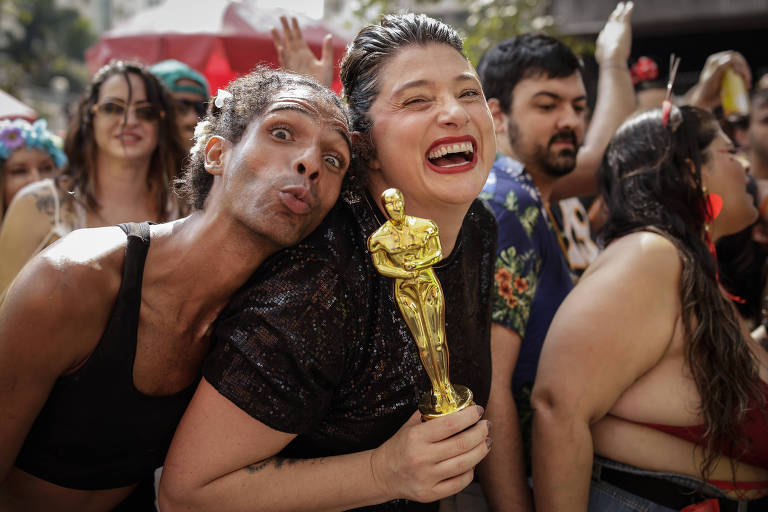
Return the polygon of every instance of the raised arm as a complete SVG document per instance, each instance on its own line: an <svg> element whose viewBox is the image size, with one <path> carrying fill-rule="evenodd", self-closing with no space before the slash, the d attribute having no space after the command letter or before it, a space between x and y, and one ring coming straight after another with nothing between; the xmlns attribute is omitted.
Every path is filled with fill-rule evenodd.
<svg viewBox="0 0 768 512"><path fill-rule="evenodd" d="M613 135L620 125L635 109L634 90L627 62L631 48L631 15L634 3L630 2L619 2L597 38L595 57L599 66L598 90L595 108L582 146L578 152L576 166L573 172L557 181L552 190L552 201L569 197L591 195L597 191L596 174L601 162L605 150Z"/></svg>
<svg viewBox="0 0 768 512"><path fill-rule="evenodd" d="M321 84L330 87L334 78L334 67L332 35L328 34L324 37L321 54L321 58L317 59L304 38L296 18L292 17L289 21L285 16L281 16L282 34L278 28L273 28L271 32L277 53L280 66L284 69L313 77Z"/></svg>
<svg viewBox="0 0 768 512"><path fill-rule="evenodd" d="M534 411L533 432L533 471L536 508L538 512L587 510L593 455L593 443L590 427L606 415L623 392L662 358L670 343L680 311L679 298L680 261L674 246L659 235L648 233L634 233L614 242L600 258L561 305L551 325L542 351L532 398Z"/></svg>
<svg viewBox="0 0 768 512"><path fill-rule="evenodd" d="M314 459L282 459L275 455L296 436L272 429L249 415L219 393L203 379L177 431L164 467L159 496L161 510L273 511L340 510L365 506L400 498L429 502L457 493L472 481L474 466L488 453L488 424L480 420L482 408L472 407L451 415L422 423L418 412L391 438L377 449L345 455Z"/></svg>

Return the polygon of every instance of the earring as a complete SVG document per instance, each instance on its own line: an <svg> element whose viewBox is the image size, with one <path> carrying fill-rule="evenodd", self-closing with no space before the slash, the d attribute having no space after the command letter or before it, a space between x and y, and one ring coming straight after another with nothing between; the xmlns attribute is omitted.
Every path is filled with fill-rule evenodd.
<svg viewBox="0 0 768 512"><path fill-rule="evenodd" d="M715 278L720 288L727 298L736 303L742 304L746 303L744 299L729 292L722 286L719 280L719 273L717 270L717 261L718 263L716 248L710 234L709 225L722 211L723 203L722 197L715 193L707 193L707 189L703 185L702 189L705 199L705 223L704 240L707 247L714 260L716 268Z"/></svg>
<svg viewBox="0 0 768 512"><path fill-rule="evenodd" d="M721 213L723 205L722 197L718 194L714 193L706 193L706 188L702 188L705 195L706 212L705 210L705 224L708 225Z"/></svg>

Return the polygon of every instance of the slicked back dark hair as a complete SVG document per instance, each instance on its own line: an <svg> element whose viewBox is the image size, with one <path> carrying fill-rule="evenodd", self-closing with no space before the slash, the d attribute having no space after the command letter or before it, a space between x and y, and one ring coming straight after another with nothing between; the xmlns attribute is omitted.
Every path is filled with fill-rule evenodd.
<svg viewBox="0 0 768 512"><path fill-rule="evenodd" d="M383 65L403 48L413 45L424 46L431 43L447 44L463 55L463 43L457 32L450 26L425 15L409 13L405 14L384 16L379 23L364 27L350 44L341 65L341 80L343 87L343 95L350 110L353 131L369 134L372 124L368 113L380 90L380 72Z"/></svg>
<svg viewBox="0 0 768 512"><path fill-rule="evenodd" d="M225 90L232 96L225 99L223 94L211 99L206 117L197 126L195 132L195 144L190 151L190 156L182 176L174 182L174 188L177 194L186 200L193 209L202 209L213 182L213 176L205 168L205 147L211 136L219 136L234 144L238 144L251 121L262 115L277 93L291 87L303 87L314 91L319 97L338 108L346 122L350 123L348 113L340 98L330 90L309 77L281 70L274 70L258 65L252 72L231 82ZM220 101L221 107L216 106L216 99Z"/></svg>
<svg viewBox="0 0 768 512"><path fill-rule="evenodd" d="M533 33L527 33L500 42L487 50L480 60L477 69L486 98L497 98L504 113L509 113L512 102L512 92L519 81L541 75L550 78L564 78L582 70L582 63L566 45L554 37Z"/></svg>

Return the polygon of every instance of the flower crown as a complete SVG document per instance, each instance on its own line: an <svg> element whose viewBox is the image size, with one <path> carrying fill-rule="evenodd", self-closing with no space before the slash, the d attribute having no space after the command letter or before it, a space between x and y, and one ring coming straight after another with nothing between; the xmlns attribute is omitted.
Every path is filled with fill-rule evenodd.
<svg viewBox="0 0 768 512"><path fill-rule="evenodd" d="M0 159L7 160L14 151L23 147L40 150L49 153L56 167L60 169L67 163L67 158L62 149L63 143L62 139L48 130L46 121L42 119L37 120L32 124L22 119L0 120Z"/></svg>

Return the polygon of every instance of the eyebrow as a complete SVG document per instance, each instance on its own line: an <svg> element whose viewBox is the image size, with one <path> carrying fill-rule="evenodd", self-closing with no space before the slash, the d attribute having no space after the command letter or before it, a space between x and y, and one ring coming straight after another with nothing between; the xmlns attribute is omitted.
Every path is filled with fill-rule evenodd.
<svg viewBox="0 0 768 512"><path fill-rule="evenodd" d="M533 99L540 96L545 96L555 100L560 100L564 99L560 95L547 91L540 91L533 95ZM584 101L588 98L585 94L574 98L571 100L572 102L579 101Z"/></svg>
<svg viewBox="0 0 768 512"><path fill-rule="evenodd" d="M285 111L285 110L298 112L310 116L315 117L318 113L313 112L306 108L298 104L294 103L289 103L278 103L269 107L265 113L265 114L269 114L274 112Z"/></svg>
<svg viewBox="0 0 768 512"><path fill-rule="evenodd" d="M393 95L399 94L405 90L416 87L429 86L434 84L434 80L423 79L406 82L394 90ZM470 81L479 83L475 75L469 72L464 72L454 77L454 82L465 82Z"/></svg>

